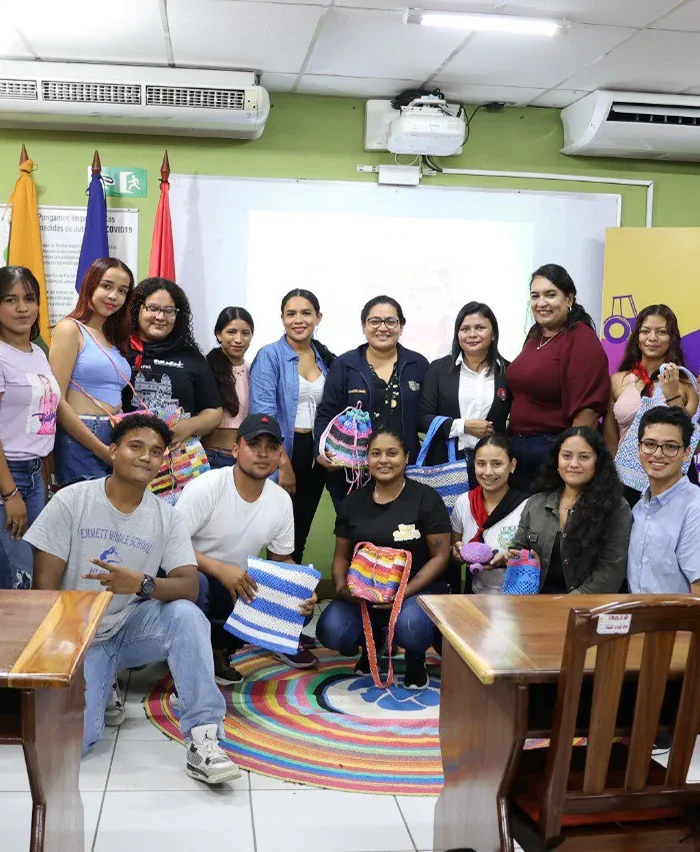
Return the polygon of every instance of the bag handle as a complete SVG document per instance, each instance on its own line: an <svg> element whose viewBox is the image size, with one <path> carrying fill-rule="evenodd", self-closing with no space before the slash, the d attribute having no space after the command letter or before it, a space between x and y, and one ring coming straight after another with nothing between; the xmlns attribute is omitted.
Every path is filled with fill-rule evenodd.
<svg viewBox="0 0 700 852"><path fill-rule="evenodd" d="M420 452L416 461L416 467L423 467L426 459L433 439L441 426L450 419L447 416L437 415L432 420L422 445ZM448 455L451 447L451 451L450 462L456 461L456 454L452 442L448 439Z"/></svg>

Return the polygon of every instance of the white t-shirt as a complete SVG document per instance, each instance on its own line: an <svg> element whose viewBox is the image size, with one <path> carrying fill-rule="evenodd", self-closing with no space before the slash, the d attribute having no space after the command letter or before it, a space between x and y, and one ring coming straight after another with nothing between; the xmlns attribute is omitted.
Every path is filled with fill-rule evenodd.
<svg viewBox="0 0 700 852"><path fill-rule="evenodd" d="M504 518L484 531L483 536L484 542L494 550L501 552L506 552L511 548L517 531L521 516L527 501L525 500ZM477 524L472 515L469 494L465 493L458 498L455 504L451 518L452 528L460 536L463 543L470 541L477 532ZM472 587L475 594L501 594L506 568L499 569L486 569L480 574L473 577Z"/></svg>
<svg viewBox="0 0 700 852"><path fill-rule="evenodd" d="M257 556L263 546L278 555L290 555L294 549L294 522L291 498L282 488L268 479L259 498L251 503L244 500L235 487L232 468L228 467L210 471L190 481L182 492L175 507L178 514L184 518L195 549L212 558L247 569L247 556Z"/></svg>

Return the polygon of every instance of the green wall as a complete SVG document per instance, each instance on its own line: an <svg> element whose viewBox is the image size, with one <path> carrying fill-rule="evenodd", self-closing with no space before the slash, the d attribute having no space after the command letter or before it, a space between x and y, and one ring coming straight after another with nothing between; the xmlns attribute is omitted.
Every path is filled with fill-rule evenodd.
<svg viewBox="0 0 700 852"><path fill-rule="evenodd" d="M373 174L357 174L356 165L394 162L390 154L370 154L363 151L364 101L354 99L275 95L269 123L261 140L250 142L220 140L38 131L0 130L0 197L9 198L16 177L19 153L23 142L38 168L34 175L40 203L58 205L85 205L86 170L97 147L105 165L143 167L149 169L149 198L132 200L110 199L110 206L140 207L139 278L147 272L152 224L158 197L158 179L163 150L167 145L173 172L186 173L337 180L377 180ZM700 226L700 178L697 165L641 161L571 158L561 155L562 131L558 110L509 108L495 115L480 109L473 121L470 138L462 156L450 159L449 167L601 176L655 181L654 225L659 226ZM645 189L640 187L617 187L576 182L525 181L447 176L423 181L448 185L621 193L623 225L644 226ZM332 554L332 509L326 496L313 529L306 555L327 574Z"/></svg>

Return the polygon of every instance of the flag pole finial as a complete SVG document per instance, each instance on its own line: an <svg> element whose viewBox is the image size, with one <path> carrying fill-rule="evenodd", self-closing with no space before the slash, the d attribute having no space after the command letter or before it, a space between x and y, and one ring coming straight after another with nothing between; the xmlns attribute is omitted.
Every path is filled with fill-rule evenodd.
<svg viewBox="0 0 700 852"><path fill-rule="evenodd" d="M101 163L99 153L96 149L95 152L92 164L92 175L101 175Z"/></svg>
<svg viewBox="0 0 700 852"><path fill-rule="evenodd" d="M29 159L28 153L27 152L26 147L23 143L22 147L19 160L19 165L21 165Z"/></svg>
<svg viewBox="0 0 700 852"><path fill-rule="evenodd" d="M164 155L161 167L161 182L165 183L169 182L170 171L170 167L167 149L166 148Z"/></svg>

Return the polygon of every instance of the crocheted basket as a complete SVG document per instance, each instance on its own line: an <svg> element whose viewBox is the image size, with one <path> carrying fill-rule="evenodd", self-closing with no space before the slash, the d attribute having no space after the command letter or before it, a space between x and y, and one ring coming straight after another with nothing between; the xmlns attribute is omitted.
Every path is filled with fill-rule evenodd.
<svg viewBox="0 0 700 852"><path fill-rule="evenodd" d="M537 561L530 554L528 550L523 549L517 558L509 559L502 589L502 594L538 594L540 586L540 567Z"/></svg>

